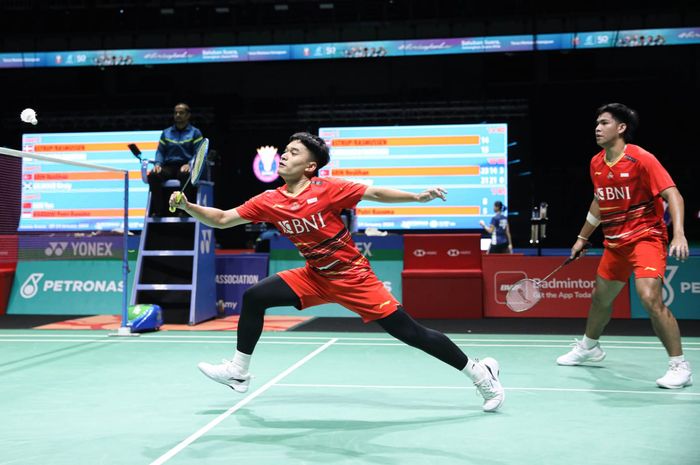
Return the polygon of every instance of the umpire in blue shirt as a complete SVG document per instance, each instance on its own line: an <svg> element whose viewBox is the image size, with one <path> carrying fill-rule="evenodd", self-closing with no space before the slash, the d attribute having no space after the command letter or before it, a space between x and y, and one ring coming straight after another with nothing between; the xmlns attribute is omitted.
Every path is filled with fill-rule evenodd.
<svg viewBox="0 0 700 465"><path fill-rule="evenodd" d="M183 186L190 175L190 167L189 163L203 139L201 131L189 123L191 114L190 107L184 103L178 103L174 108L174 125L163 130L156 153L156 160L154 168L147 174L151 192L151 216L162 216L167 210L167 200L163 195L162 185L165 180L178 178ZM195 188L189 184L185 191L187 198L194 199Z"/></svg>

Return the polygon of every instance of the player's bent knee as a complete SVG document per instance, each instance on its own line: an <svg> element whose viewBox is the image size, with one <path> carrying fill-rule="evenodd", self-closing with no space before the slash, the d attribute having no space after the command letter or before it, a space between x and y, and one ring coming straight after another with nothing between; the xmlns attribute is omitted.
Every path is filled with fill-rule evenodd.
<svg viewBox="0 0 700 465"><path fill-rule="evenodd" d="M246 290L243 295L243 308L264 307L265 303L265 295L264 290L259 287L254 285Z"/></svg>
<svg viewBox="0 0 700 465"><path fill-rule="evenodd" d="M663 308L663 304L660 292L658 292L654 289L638 289L638 296L643 306L647 309L656 308L656 307Z"/></svg>
<svg viewBox="0 0 700 465"><path fill-rule="evenodd" d="M652 317L656 316L660 316L664 314L669 311L666 306L665 306L660 298L653 297L643 298L640 297L641 303L646 312Z"/></svg>

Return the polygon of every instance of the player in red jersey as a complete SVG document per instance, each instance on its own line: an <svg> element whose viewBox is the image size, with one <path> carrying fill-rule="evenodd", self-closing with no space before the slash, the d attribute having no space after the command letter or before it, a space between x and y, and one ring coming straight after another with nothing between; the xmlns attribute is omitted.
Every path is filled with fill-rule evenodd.
<svg viewBox="0 0 700 465"><path fill-rule="evenodd" d="M656 380L658 386L671 389L692 385L691 365L684 358L678 324L669 308L664 305L662 297L662 282L665 272L668 241L666 226L663 219L663 200L668 203L673 225L673 236L668 253L681 261L688 257L689 251L684 232L684 201L669 174L654 156L642 148L628 143L638 123L637 112L621 104L613 103L598 108L595 134L597 144L603 149L591 159L590 174L594 187L594 195L586 220L571 251L571 255L585 251L584 246L599 223L603 227L605 251L599 265L584 337L576 343L571 351L557 359L559 365L578 365L587 361L598 362L606 357L598 341L611 316L613 302L633 272L638 295L650 318L654 331L663 344L670 358L668 370L664 376Z"/></svg>
<svg viewBox="0 0 700 465"><path fill-rule="evenodd" d="M496 411L504 401L504 390L499 380L499 366L496 360L488 357L480 361L470 359L444 334L421 325L412 319L374 274L367 259L360 253L340 217L341 210L355 207L361 199L387 203L426 202L439 198L444 201L446 192L438 187L417 194L381 187L372 187L336 178L317 178L318 170L329 162L329 150L322 138L307 133L293 134L279 163L278 172L285 182L285 186L264 192L236 208L225 211L189 203L184 197L179 203L174 193L169 204L182 209L203 223L218 228L226 228L253 222L271 222L285 236L291 240L306 259L306 267L284 271L261 281L245 291L238 328L237 349L233 359L217 365L199 363L199 368L206 376L239 392L247 392L250 380L248 370L251 356L261 334L266 308L291 305L301 309L328 302L338 303L361 316L364 322L375 321L392 336L431 355L465 373L473 382L484 399L483 411Z"/></svg>

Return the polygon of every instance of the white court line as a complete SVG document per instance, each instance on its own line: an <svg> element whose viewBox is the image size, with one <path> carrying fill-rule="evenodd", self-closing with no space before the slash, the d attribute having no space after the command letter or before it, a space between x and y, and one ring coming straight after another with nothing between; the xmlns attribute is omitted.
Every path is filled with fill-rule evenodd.
<svg viewBox="0 0 700 465"><path fill-rule="evenodd" d="M196 340L165 340L132 338L128 339L105 338L103 339L20 339L4 338L0 335L0 343L7 342L51 343L72 342L90 342L106 344L198 344L231 344L236 341L218 341ZM296 345L317 345L322 341L260 341L259 344ZM396 345L405 345L401 343Z"/></svg>
<svg viewBox="0 0 700 465"><path fill-rule="evenodd" d="M282 379L323 351L335 343L337 339L333 338L297 362L275 377L256 391L249 395L222 414L197 431L151 463L150 465L161 465L177 454L193 442L234 413L270 388Z"/></svg>
<svg viewBox="0 0 700 465"><path fill-rule="evenodd" d="M53 334L53 330L40 330L28 333L0 332L0 338L11 337L61 338L85 338L94 339L106 337L106 334ZM529 339L483 338L461 337L449 337L454 342L493 342L558 343L571 344L573 339ZM182 335L159 333L141 334L140 340L152 339L224 339L235 343L236 339L235 334L221 335L206 335L186 334ZM262 336L259 340L299 340L324 341L328 339L328 335L324 336L294 336L280 335L278 336ZM630 341L607 339L603 340L603 345L612 344L622 344L657 345L661 342L653 336L629 336L633 337L643 337L653 339L648 341ZM350 337L338 336L337 339L343 341L384 341L395 342L396 338L383 336L373 337ZM700 346L700 342L683 341L683 345L696 345Z"/></svg>
<svg viewBox="0 0 700 465"><path fill-rule="evenodd" d="M54 343L77 342L88 342L102 344L232 344L233 340L217 340L213 341L207 340L160 340L160 338L143 339L139 338L120 339L116 338L86 339L52 339L46 338L32 339L8 338L0 336L0 343ZM569 348L571 344L562 343L558 344L492 344L470 343L456 343L460 347L537 348ZM405 344L398 341L377 343L369 342L337 342L334 346L356 346L367 347L371 346L384 347L409 347ZM258 344L269 345L316 345L321 341L291 341L261 340ZM609 345L605 344L604 349L655 350L666 350L659 344L655 346L639 346ZM685 352L700 351L700 347L684 347ZM342 338L335 338L336 342Z"/></svg>
<svg viewBox="0 0 700 465"><path fill-rule="evenodd" d="M420 390L424 389L433 390L466 390L475 389L471 386L431 386L383 385L361 385L339 384L313 384L291 383L280 383L274 387L306 388L321 388L325 389L329 388L344 389L388 389L395 390L399 389L412 390ZM558 392L611 393L649 395L664 395L700 397L700 393L690 392L680 392L677 390L660 390L648 391L626 390L602 389L568 388L509 387L505 387L505 391L541 391Z"/></svg>

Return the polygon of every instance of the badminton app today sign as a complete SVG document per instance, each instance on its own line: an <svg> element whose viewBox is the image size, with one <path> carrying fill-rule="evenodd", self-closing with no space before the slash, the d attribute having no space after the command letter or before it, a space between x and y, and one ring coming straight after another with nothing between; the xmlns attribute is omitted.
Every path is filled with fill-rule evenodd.
<svg viewBox="0 0 700 465"><path fill-rule="evenodd" d="M506 305L505 296L512 285L521 279L528 278L534 279L543 278L563 262L565 257L526 257L515 255L487 255L483 257L484 295L484 317L510 317L583 318L587 316L590 305L596 270L601 256L586 256L564 267L544 283L541 288L542 298L531 310L521 313L511 312ZM629 286L625 286L613 305L613 318L630 318L630 307Z"/></svg>

